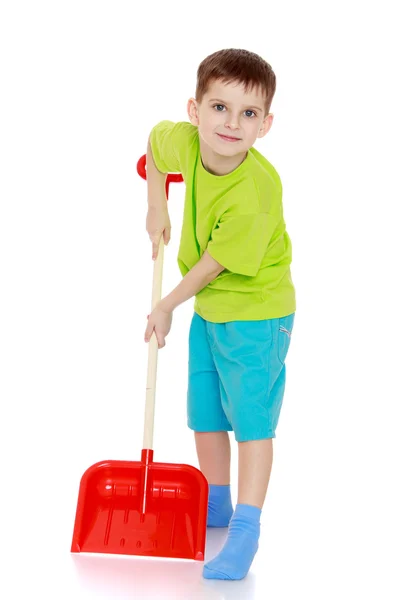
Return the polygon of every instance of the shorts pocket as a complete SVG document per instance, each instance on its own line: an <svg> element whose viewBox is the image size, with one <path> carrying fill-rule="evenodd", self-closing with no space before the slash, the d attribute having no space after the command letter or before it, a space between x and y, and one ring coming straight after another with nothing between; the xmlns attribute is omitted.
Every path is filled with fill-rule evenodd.
<svg viewBox="0 0 400 600"><path fill-rule="evenodd" d="M293 314L279 319L278 342L278 358L282 365L284 364L289 348L291 340L292 333L294 321L294 312Z"/></svg>

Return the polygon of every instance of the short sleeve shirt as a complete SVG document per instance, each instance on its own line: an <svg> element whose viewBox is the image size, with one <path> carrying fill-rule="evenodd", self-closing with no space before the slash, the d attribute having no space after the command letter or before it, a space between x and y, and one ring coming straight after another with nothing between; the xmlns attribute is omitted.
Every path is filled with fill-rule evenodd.
<svg viewBox="0 0 400 600"><path fill-rule="evenodd" d="M197 128L186 122L162 121L151 130L150 139L153 157L159 172L181 172L186 185L184 213L178 259L178 263L183 276L198 262L205 250L224 267L224 271L213 281L196 295L195 311L206 320L213 322L225 322L237 320L258 320L286 316L294 312L296 307L295 291L291 276L292 247L283 216L282 199L282 187L279 175L270 162L254 148L250 149L244 161L233 171L227 175L219 176L209 173L202 164L198 132Z"/></svg>

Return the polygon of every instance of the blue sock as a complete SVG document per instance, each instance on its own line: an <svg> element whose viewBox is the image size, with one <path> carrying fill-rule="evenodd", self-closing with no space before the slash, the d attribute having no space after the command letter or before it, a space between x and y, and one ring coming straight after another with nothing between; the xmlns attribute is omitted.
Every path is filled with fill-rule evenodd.
<svg viewBox="0 0 400 600"><path fill-rule="evenodd" d="M260 532L260 522L261 510L257 507L245 504L238 504L229 525L228 537L226 542L220 553L212 560L205 564L203 570L203 576L207 579L223 579L234 580L243 579L247 574L253 561L255 555L258 549L258 543Z"/></svg>
<svg viewBox="0 0 400 600"><path fill-rule="evenodd" d="M207 525L209 527L227 527L233 513L233 509L231 501L231 496L230 485L217 485L209 484L208 514Z"/></svg>

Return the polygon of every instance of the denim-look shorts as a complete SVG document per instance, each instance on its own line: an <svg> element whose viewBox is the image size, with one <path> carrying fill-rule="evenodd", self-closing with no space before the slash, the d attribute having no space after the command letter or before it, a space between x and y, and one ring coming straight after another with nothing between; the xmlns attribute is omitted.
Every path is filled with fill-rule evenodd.
<svg viewBox="0 0 400 600"><path fill-rule="evenodd" d="M274 438L283 400L286 375L285 362L291 339L295 313L285 317L255 321L238 321L223 323L213 323L206 321L195 313L192 320L189 337L189 366L187 408L187 420L189 428L198 432L233 431L237 442L242 442L261 439Z"/></svg>

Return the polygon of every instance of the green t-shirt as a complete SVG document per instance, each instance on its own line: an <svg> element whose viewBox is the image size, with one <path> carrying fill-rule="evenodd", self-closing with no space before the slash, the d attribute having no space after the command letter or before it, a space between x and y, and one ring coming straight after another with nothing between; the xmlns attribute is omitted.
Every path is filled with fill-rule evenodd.
<svg viewBox="0 0 400 600"><path fill-rule="evenodd" d="M162 121L151 130L150 141L155 164L160 172L181 172L186 186L185 202L181 238L178 256L178 263L183 276L199 261L205 250L226 269L219 276L196 295L194 310L207 321L218 323L240 320L258 320L283 317L296 311L295 291L291 276L292 245L286 230L282 205L282 187L279 175L270 162L252 147L240 166L227 175L217 176L206 171L202 163L199 144L198 128L187 122Z"/></svg>

